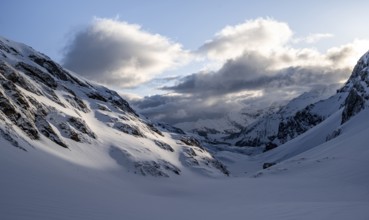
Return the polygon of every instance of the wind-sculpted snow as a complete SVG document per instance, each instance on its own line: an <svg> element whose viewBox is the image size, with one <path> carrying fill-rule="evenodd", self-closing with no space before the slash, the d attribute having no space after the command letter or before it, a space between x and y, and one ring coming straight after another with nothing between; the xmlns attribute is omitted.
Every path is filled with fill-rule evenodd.
<svg viewBox="0 0 369 220"><path fill-rule="evenodd" d="M46 56L25 45L0 38L0 137L19 149L29 152L40 149L65 158L68 150L75 154L75 158L70 160L74 163L81 163L79 157L85 158L84 163L91 163L95 166L111 166L122 165L120 155L124 155L127 167L125 171L142 175L165 177L181 175L184 169L209 175L220 176L228 174L226 168L203 148L203 156L196 159L200 162L195 166L201 168L196 171L189 169L193 165L184 159L181 152L194 146L186 146L180 141L181 137L171 131L156 125L146 119L141 118L118 93L107 88L82 79L53 61ZM19 139L28 144L21 145ZM124 154L114 153L115 152L124 152ZM95 159L99 157L101 161Z"/></svg>

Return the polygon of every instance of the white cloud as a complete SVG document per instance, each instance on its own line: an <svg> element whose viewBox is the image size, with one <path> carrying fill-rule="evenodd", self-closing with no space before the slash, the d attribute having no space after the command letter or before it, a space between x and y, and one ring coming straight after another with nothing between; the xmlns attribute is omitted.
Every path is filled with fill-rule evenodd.
<svg viewBox="0 0 369 220"><path fill-rule="evenodd" d="M219 32L215 34L214 38L206 42L199 50L200 53L205 53L210 59L225 60L235 58L241 55L246 51L257 51L260 53L273 51L277 50L291 39L293 33L288 24L270 19L259 18L254 20L249 20L241 24L233 26L228 26L224 28Z"/></svg>
<svg viewBox="0 0 369 220"><path fill-rule="evenodd" d="M277 70L285 68L298 66L302 67L315 66L330 68L351 69L362 54L366 52L369 47L369 40L355 40L350 43L336 47L331 48L324 52L321 52L314 48L305 47L301 48L295 47L296 42L303 42L313 44L323 39L332 38L334 34L324 33L311 34L302 38L293 38L293 32L287 23L282 22L271 19L258 18L254 20L249 20L241 24L233 26L228 26L216 33L213 39L207 41L199 48L199 53L206 56L209 60L210 64L208 66L212 66L219 67L220 63L224 64L230 60L237 61L237 63L241 63L244 58L250 58L249 54L257 54L265 59L267 63L263 65L268 66L267 70ZM218 65L211 65L213 61ZM215 70L220 68L212 68Z"/></svg>
<svg viewBox="0 0 369 220"><path fill-rule="evenodd" d="M148 81L164 71L181 66L190 60L204 63L203 70L185 77L180 77L177 84L172 84L174 78L170 80L169 86L164 86L168 80L152 80L149 86L154 87L162 87L161 95L155 95L143 98L130 94L126 95L142 112L153 118L175 123L203 118L220 117L230 111L245 108L245 103L259 105L264 107L276 102L285 101L312 89L342 82L349 77L351 70L361 55L369 49L369 40L355 40L350 43L328 49L324 52L308 47L303 48L297 47L293 32L287 23L269 19L258 18L233 26L227 26L214 35L213 39L206 42L200 47L195 55L183 49L181 45L163 36L142 30L140 26L112 19L97 19L88 27L78 33L67 49L64 65L88 78L109 85L119 86L125 88L135 86ZM320 40L330 38L332 34L312 34L296 40L307 43L315 43Z"/></svg>
<svg viewBox="0 0 369 220"><path fill-rule="evenodd" d="M293 39L293 43L297 43L304 42L310 44L316 43L321 40L330 38L334 37L334 35L329 33L316 33L314 34L310 34L307 36L306 37Z"/></svg>
<svg viewBox="0 0 369 220"><path fill-rule="evenodd" d="M73 41L66 47L66 51L63 64L68 68L88 78L104 84L118 86L122 88L134 87L151 79L164 71L178 67L188 62L191 56L188 51L185 51L180 44L172 42L171 40L158 34L153 34L144 30L138 25L125 22L114 19L95 18L91 25L77 33Z"/></svg>
<svg viewBox="0 0 369 220"><path fill-rule="evenodd" d="M201 71L181 78L176 85L162 87L164 91L176 93L175 99L166 94L152 97L146 97L138 102L138 107L146 114L154 118L160 114L160 119L172 123L184 122L193 120L219 117L226 114L230 111L244 108L251 103L256 106L262 108L272 104L289 100L307 91L328 86L332 88L338 88L350 75L352 69L361 55L369 49L369 40L357 40L337 47L333 47L323 52L310 47L300 48L294 43L293 32L286 23L281 22L270 19L260 19L246 21L245 23L226 27L216 34L213 39L208 41L199 49L199 53L206 57L211 62L216 62L220 66L207 66L213 70ZM330 34L317 34L303 38L307 42L316 42L321 39L330 37ZM179 110L188 114L177 114Z"/></svg>

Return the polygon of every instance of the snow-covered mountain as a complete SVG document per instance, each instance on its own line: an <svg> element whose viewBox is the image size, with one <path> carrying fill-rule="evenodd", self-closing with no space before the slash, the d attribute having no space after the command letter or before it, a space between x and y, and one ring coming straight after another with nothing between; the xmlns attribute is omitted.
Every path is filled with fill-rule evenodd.
<svg viewBox="0 0 369 220"><path fill-rule="evenodd" d="M341 107L342 103L345 99L347 93L338 91L339 85L331 85L324 87L315 89L309 92L306 92L290 101L289 103L278 110L269 114L265 114L260 118L247 126L239 132L232 134L225 138L225 140L237 146L246 147L263 147L268 150L284 143L309 130L321 122ZM337 93L333 95L336 91Z"/></svg>
<svg viewBox="0 0 369 220"><path fill-rule="evenodd" d="M326 99L321 95L326 92L306 93L278 111L276 123L273 142L281 145L258 155L246 155L237 151L240 147L228 146L231 150L213 151L217 160L194 138L181 130L166 124L153 123L137 114L116 92L87 81L62 68L47 57L24 45L0 38L0 219L14 220L25 219L35 220L58 219L62 220L137 219L247 219L305 220L344 219L369 220L369 176L367 170L369 151L367 144L369 133L367 120L369 116L369 54L364 55L359 61L347 83L334 95ZM269 136L265 133L268 115L253 122L260 133L260 142ZM243 132L230 141L238 142L245 139L248 135ZM228 173L223 164L231 171L230 178L208 178L212 176L225 177ZM150 176L170 176L173 178L154 178ZM306 107L305 103L314 103ZM257 123L264 120L265 124Z"/></svg>
<svg viewBox="0 0 369 220"><path fill-rule="evenodd" d="M334 94L340 88L341 84L335 84L314 88L316 89L304 93L288 102L275 103L267 108L261 109L257 106L251 107L246 107L238 112L229 112L226 116L213 119L199 119L193 122L185 122L174 125L198 138L209 148L226 149L226 146L236 146L243 147L243 152L248 152L252 154L256 153L260 153L260 149L254 147L259 147L268 149L280 145L306 131L320 122L321 120L314 119L300 126L299 130L285 137L281 134L284 128L282 123L291 123L291 118L298 118L301 113L308 106L317 102L328 98ZM242 149L232 149L239 151ZM280 140L278 135L281 136Z"/></svg>
<svg viewBox="0 0 369 220"><path fill-rule="evenodd" d="M215 144L219 144L223 143L228 145L230 143L225 142L225 138L232 134L241 132L246 126L252 123L260 118L265 114L269 114L274 111L278 107L273 107L266 109L250 109L252 108L243 109L240 111L234 111L227 114L224 117L208 119L199 119L195 121L191 122L186 122L178 123L173 125L183 130L196 136L200 139L205 142L209 142Z"/></svg>
<svg viewBox="0 0 369 220"><path fill-rule="evenodd" d="M0 38L0 139L9 143L23 152L44 151L62 158L74 163L97 167L116 167L125 172L156 176L169 176L184 175L188 172L196 172L214 176L228 175L227 169L208 152L201 145L197 140L167 125L154 124L140 116L131 108L129 104L114 91L80 78L51 60L46 56L25 45Z"/></svg>

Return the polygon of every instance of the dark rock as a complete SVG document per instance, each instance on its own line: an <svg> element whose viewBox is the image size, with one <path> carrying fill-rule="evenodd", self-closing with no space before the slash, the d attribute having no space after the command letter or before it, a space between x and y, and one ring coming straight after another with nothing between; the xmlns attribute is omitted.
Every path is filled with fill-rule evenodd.
<svg viewBox="0 0 369 220"><path fill-rule="evenodd" d="M276 165L276 163L274 162L268 162L263 164L263 169L266 169L272 166Z"/></svg>
<svg viewBox="0 0 369 220"><path fill-rule="evenodd" d="M24 78L18 71L13 68L8 64L2 61L1 60L0 67L0 72L5 78L13 83L14 83L26 90L33 93L38 95L42 95L42 94L37 88L33 86L33 84L29 82L29 80Z"/></svg>
<svg viewBox="0 0 369 220"><path fill-rule="evenodd" d="M58 126L59 128L66 138L69 138L73 140L73 141L80 142L84 142L85 140L82 134L77 132L68 124L64 123L60 123Z"/></svg>
<svg viewBox="0 0 369 220"><path fill-rule="evenodd" d="M65 148L69 148L67 146L60 138L55 132L50 125L45 119L44 116L37 115L35 119L35 122L36 126L41 133L46 137L57 144Z"/></svg>
<svg viewBox="0 0 369 220"><path fill-rule="evenodd" d="M137 126L127 124L118 121L113 125L113 129L114 128L118 130L127 134L128 134L140 137L145 137L145 136L140 130Z"/></svg>
<svg viewBox="0 0 369 220"><path fill-rule="evenodd" d="M171 151L169 152L174 152L174 149L168 144L158 140L153 140L154 143L159 147L164 150Z"/></svg>
<svg viewBox="0 0 369 220"><path fill-rule="evenodd" d="M11 121L21 129L32 139L38 139L39 137L37 129L34 126L28 119L22 117L22 116L10 102L0 91L0 109L9 120Z"/></svg>
<svg viewBox="0 0 369 220"><path fill-rule="evenodd" d="M37 114L43 116L47 116L48 112L49 114L49 109L43 104L37 101L35 98L28 96L27 98L30 103L34 106L37 111Z"/></svg>
<svg viewBox="0 0 369 220"><path fill-rule="evenodd" d="M360 96L356 90L357 89L351 89L349 94L346 99L344 105L344 109L342 113L342 119L341 124L345 123L347 121L353 116L357 114L359 112L364 108L364 103L365 103L364 99Z"/></svg>
<svg viewBox="0 0 369 220"><path fill-rule="evenodd" d="M321 116L311 113L310 110L311 107L307 107L303 110L297 112L294 116L283 121L279 124L278 132L277 137L280 141L282 143L284 143L288 141L305 132L311 128L315 126L324 120Z"/></svg>
<svg viewBox="0 0 369 220"><path fill-rule="evenodd" d="M179 134L185 134L185 133L182 129L172 126L168 124L162 123L157 123L159 127L162 127L160 128L164 129L169 132Z"/></svg>
<svg viewBox="0 0 369 220"><path fill-rule="evenodd" d="M65 104L62 102L61 101L55 92L53 91L56 91L52 89L47 87L44 87L44 89L46 92L46 94L45 95L50 99L61 106L65 108L66 108Z"/></svg>
<svg viewBox="0 0 369 220"><path fill-rule="evenodd" d="M20 149L24 151L27 151L24 147L20 146L17 140L14 139L10 133L6 130L4 130L0 128L0 136L4 139L8 141L10 143L15 147Z"/></svg>
<svg viewBox="0 0 369 220"><path fill-rule="evenodd" d="M230 174L230 173L225 165L220 162L220 161L214 159L210 161L213 167L214 167L219 170L224 174L227 176L231 175Z"/></svg>
<svg viewBox="0 0 369 220"><path fill-rule="evenodd" d="M78 110L82 111L82 112L86 113L90 112L90 110L84 102L76 96L72 96L66 95L65 98L66 101L72 106Z"/></svg>
<svg viewBox="0 0 369 220"><path fill-rule="evenodd" d="M339 128L335 130L330 134L326 137L326 141L332 140L333 139L337 137L341 134L341 129Z"/></svg>
<svg viewBox="0 0 369 220"><path fill-rule="evenodd" d="M65 81L69 80L68 75L66 75L66 73L59 65L52 61L48 59L34 55L30 55L29 58L39 65L43 67L51 74L57 78L62 80Z"/></svg>
<svg viewBox="0 0 369 220"><path fill-rule="evenodd" d="M23 62L18 62L20 63L16 64L16 68L22 71L27 75L33 79L47 86L52 89L56 89L58 85L54 78L52 77L48 74L35 67Z"/></svg>
<svg viewBox="0 0 369 220"><path fill-rule="evenodd" d="M88 135L90 137L94 139L96 139L96 135L95 134L88 126L85 122L85 121L79 118L74 117L70 117L68 120L69 124L70 124L77 130L83 133Z"/></svg>
<svg viewBox="0 0 369 220"><path fill-rule="evenodd" d="M97 106L99 110L111 112L111 111L108 107L104 105L98 104Z"/></svg>
<svg viewBox="0 0 369 220"><path fill-rule="evenodd" d="M164 136L162 132L158 129L156 128L154 124L148 123L146 123L150 130L158 134L163 137Z"/></svg>
<svg viewBox="0 0 369 220"><path fill-rule="evenodd" d="M204 149L200 142L200 141L195 138L191 136L183 136L180 138L180 142L181 141L186 144L186 145L199 147L200 149Z"/></svg>
<svg viewBox="0 0 369 220"><path fill-rule="evenodd" d="M139 115L130 107L129 103L122 98L114 91L106 89L106 91L109 95L110 94L109 100L112 104L112 105L121 110L124 112L133 114L134 116L139 117Z"/></svg>
<svg viewBox="0 0 369 220"><path fill-rule="evenodd" d="M169 175L163 171L161 170L164 169L170 171L178 175L180 174L180 169L179 169L170 163L166 161L162 160L159 160L159 162L153 161L139 161L134 163L135 168L140 174L144 176L148 175L156 177L169 177Z"/></svg>
<svg viewBox="0 0 369 220"><path fill-rule="evenodd" d="M277 147L278 145L274 143L270 142L266 144L265 147L264 151L262 152L265 152L273 149Z"/></svg>
<svg viewBox="0 0 369 220"><path fill-rule="evenodd" d="M80 86L84 87L88 87L88 85L70 74L65 70L58 64L54 62L47 57L46 58L36 55L30 55L29 58L35 62L35 63L44 68L52 75L57 78L64 81L70 81L70 82L78 84Z"/></svg>
<svg viewBox="0 0 369 220"><path fill-rule="evenodd" d="M260 138L256 137L254 138L250 137L246 137L241 140L236 142L235 145L241 147L247 146L250 147L255 147L259 146L263 144L260 140Z"/></svg>
<svg viewBox="0 0 369 220"><path fill-rule="evenodd" d="M92 98L90 99L98 100L103 102L107 102L107 98L106 100L103 96L96 92L89 92L91 93L86 93L87 97Z"/></svg>

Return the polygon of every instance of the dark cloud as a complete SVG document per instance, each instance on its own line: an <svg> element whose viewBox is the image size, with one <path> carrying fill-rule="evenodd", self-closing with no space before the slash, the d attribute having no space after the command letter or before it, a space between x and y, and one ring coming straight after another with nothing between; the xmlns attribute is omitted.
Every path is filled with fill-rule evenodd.
<svg viewBox="0 0 369 220"><path fill-rule="evenodd" d="M177 85L161 88L172 93L165 95L160 95L147 97L134 104L142 113L152 118L174 124L183 122L194 121L201 119L217 118L226 116L231 111L240 110L251 104L259 108L264 108L276 103L282 103L308 91L334 84L348 78L350 72L350 68L335 68L331 66L294 66L273 70L270 68L280 59L268 58L255 53L250 53L236 59L227 61L220 70L207 73L198 73L192 74L181 79Z"/></svg>
<svg viewBox="0 0 369 220"><path fill-rule="evenodd" d="M144 83L150 89L159 88L168 94L151 96L141 99L128 94L134 106L142 113L154 119L174 123L204 119L222 117L226 115L231 111L236 111L254 104L254 109L267 107L273 103L284 102L295 97L304 92L332 84L342 83L349 75L354 64L366 48L369 42L357 40L352 43L332 48L323 53L311 48L294 48L296 42L301 41L312 43L333 36L329 34L313 34L304 38L294 39L293 33L288 24L271 19L258 18L233 26L228 26L219 31L212 39L204 43L196 52L190 53L182 49L181 45L172 42L168 39L157 34L152 34L142 30L140 26L109 19L97 19L87 28L77 33L74 39L66 49L64 65L68 68L90 79L112 86L123 88L133 87ZM216 66L221 68L216 70L199 72L183 77L154 78L160 73L185 63L192 57L202 61L208 66Z"/></svg>
<svg viewBox="0 0 369 220"><path fill-rule="evenodd" d="M154 120L166 122L171 124L175 124L180 122L189 121L194 121L200 118L215 118L224 117L226 113L234 104L226 105L222 102L218 102L211 104L207 103L206 99L197 98L181 96L163 95L153 95L155 96L145 97L144 99L133 101L132 99L131 103L134 107L139 109L141 113Z"/></svg>
<svg viewBox="0 0 369 220"><path fill-rule="evenodd" d="M256 54L248 54L233 60L228 60L219 71L208 73L199 73L190 75L185 77L176 85L162 88L164 90L168 90L176 93L189 94L196 96L208 97L217 96L240 92L246 90L258 90L285 89L292 85L298 87L304 88L304 90L316 85L327 84L333 84L341 81L349 76L350 68L336 69L331 67L313 66L302 66L290 67L277 70L269 70L270 67L275 61Z"/></svg>
<svg viewBox="0 0 369 220"><path fill-rule="evenodd" d="M66 48L63 62L64 66L90 79L109 85L118 86L122 88L132 87L148 81L156 75L161 73L166 70L182 64L189 58L189 54L181 48L181 45L172 42L168 39L162 36L143 31L140 26L109 19L96 19L91 25L84 29L77 32L74 38Z"/></svg>

